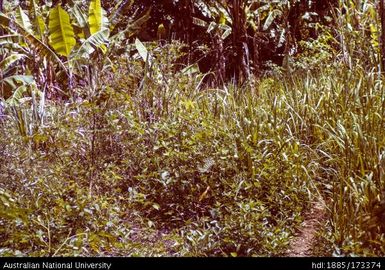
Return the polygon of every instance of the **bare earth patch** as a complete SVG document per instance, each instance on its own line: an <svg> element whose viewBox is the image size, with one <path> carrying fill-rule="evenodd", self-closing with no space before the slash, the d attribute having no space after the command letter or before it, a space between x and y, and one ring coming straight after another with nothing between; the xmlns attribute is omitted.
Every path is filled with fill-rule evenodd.
<svg viewBox="0 0 385 270"><path fill-rule="evenodd" d="M313 252L313 248L315 244L317 233L320 227L324 221L326 215L326 211L325 202L320 198L319 200L314 202L311 208L305 215L305 219L301 225L300 232L295 236L291 242L288 250L284 256L291 257L307 257L312 256Z"/></svg>

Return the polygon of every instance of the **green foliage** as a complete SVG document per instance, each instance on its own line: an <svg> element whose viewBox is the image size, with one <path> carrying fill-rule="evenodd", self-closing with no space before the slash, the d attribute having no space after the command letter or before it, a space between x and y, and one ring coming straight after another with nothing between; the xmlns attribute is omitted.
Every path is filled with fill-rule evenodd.
<svg viewBox="0 0 385 270"><path fill-rule="evenodd" d="M4 29L10 33L10 35L4 35L4 41L1 45L5 47L6 45L6 52L12 55L16 53L21 53L27 56L30 56L30 59L34 58L37 52L41 58L46 58L52 61L52 60L63 70L68 73L66 67L55 52L51 50L49 46L42 41L39 37L35 36L35 34L30 32L30 29L26 29L16 21L13 20L8 16L4 14L0 13L0 24ZM28 45L26 49L25 44L21 41L25 41Z"/></svg>
<svg viewBox="0 0 385 270"><path fill-rule="evenodd" d="M49 28L50 34L49 39L49 43L59 55L68 57L76 43L76 41L74 37L74 33L73 28L70 22L70 18L67 12L59 5L50 11L49 22Z"/></svg>
<svg viewBox="0 0 385 270"><path fill-rule="evenodd" d="M32 25L29 19L29 18L21 8L22 7L19 7L16 14L16 21L25 29L29 32L32 32Z"/></svg>
<svg viewBox="0 0 385 270"><path fill-rule="evenodd" d="M92 0L90 1L89 12L88 21L91 35L102 30L103 15L102 11L101 2L100 0Z"/></svg>
<svg viewBox="0 0 385 270"><path fill-rule="evenodd" d="M385 187L384 79L378 67L380 58L374 1L363 1L363 6L342 0L335 14L336 27L317 25L318 37L295 45L301 53L293 56L286 45L284 65L242 85L220 83L221 87L210 87L196 62L182 65L180 59L191 56L187 45L179 42L142 42L137 37L132 45L130 39L149 18L150 11L146 9L119 34L112 32L119 17L122 1L113 7L108 20L99 0L89 2L88 18L80 1L72 1L71 6L41 7L31 0L30 14L21 7L0 16L0 25L7 34L0 38L2 54L0 65L1 101L0 110L0 255L51 256L277 256L284 255L314 200L325 200L328 213L314 250L316 255L357 256L385 256ZM194 20L222 45L230 36L243 38L251 31L257 38L259 30L274 32L279 26L274 38L289 37L288 23L291 5L300 1L262 2L257 7L251 1L230 5L220 1L205 1L209 22ZM54 97L52 89L59 90L60 73L54 73L59 66L66 71L71 97ZM43 17L49 14L48 45ZM68 59L63 63L58 55ZM12 91L4 95L7 86ZM243 13L234 12L239 7Z"/></svg>

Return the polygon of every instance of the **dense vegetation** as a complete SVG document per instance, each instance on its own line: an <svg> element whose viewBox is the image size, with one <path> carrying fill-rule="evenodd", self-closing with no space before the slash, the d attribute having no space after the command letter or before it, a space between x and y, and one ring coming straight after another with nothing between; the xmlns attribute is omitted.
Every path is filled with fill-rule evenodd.
<svg viewBox="0 0 385 270"><path fill-rule="evenodd" d="M368 0L310 1L240 1L202 1L198 0L160 1L5 1L0 5L0 256L47 256L284 256L314 202L323 200L327 214L318 233L311 255L330 256L385 256L385 95L382 55L382 1Z"/></svg>

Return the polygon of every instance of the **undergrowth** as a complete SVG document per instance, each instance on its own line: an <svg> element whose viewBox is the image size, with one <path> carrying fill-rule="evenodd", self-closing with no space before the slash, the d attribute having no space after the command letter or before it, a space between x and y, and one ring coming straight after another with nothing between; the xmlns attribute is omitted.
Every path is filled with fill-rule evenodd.
<svg viewBox="0 0 385 270"><path fill-rule="evenodd" d="M132 76L127 82L118 74L108 79L97 94L87 98L81 97L65 102L46 101L45 106L32 99L24 99L18 104L7 104L0 131L0 255L62 256L72 255L157 256L278 256L284 253L301 222L304 213L315 199L321 196L329 203L329 215L320 243L336 255L385 255L384 122L384 88L376 73L366 73L358 68L334 67L320 72L285 75L274 75L260 79L255 85L240 87L228 85L218 89L201 87L202 76L191 77L178 73L172 83L162 84L149 80L138 87Z"/></svg>

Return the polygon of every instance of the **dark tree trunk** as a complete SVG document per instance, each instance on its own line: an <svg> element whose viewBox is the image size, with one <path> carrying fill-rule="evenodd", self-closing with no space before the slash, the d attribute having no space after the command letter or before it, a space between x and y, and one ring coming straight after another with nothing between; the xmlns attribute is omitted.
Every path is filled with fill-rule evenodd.
<svg viewBox="0 0 385 270"><path fill-rule="evenodd" d="M232 40L233 50L234 54L232 63L234 71L234 78L237 83L241 83L248 79L250 75L249 72L249 57L248 53L249 49L247 42L246 19L244 10L245 6L244 0L234 0L230 6L231 10L232 24Z"/></svg>
<svg viewBox="0 0 385 270"><path fill-rule="evenodd" d="M385 64L385 15L384 4L384 0L380 0L380 10L381 28L381 35L380 39L381 47L381 70L384 74Z"/></svg>

